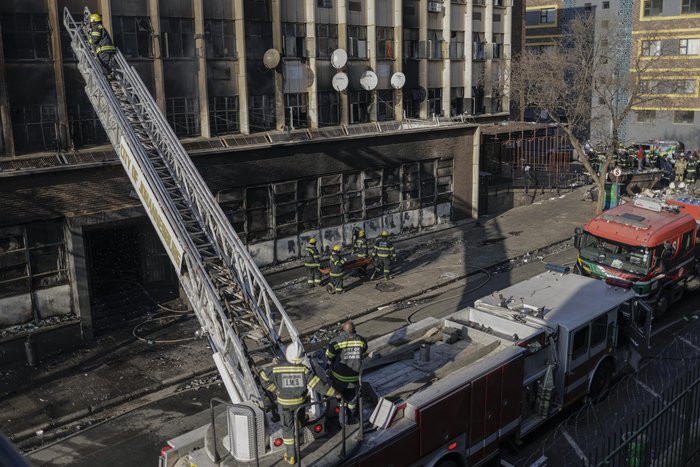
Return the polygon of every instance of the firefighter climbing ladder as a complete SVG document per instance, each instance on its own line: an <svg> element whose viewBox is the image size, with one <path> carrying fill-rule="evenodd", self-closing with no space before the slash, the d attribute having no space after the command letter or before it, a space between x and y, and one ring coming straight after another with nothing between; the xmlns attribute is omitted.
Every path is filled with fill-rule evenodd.
<svg viewBox="0 0 700 467"><path fill-rule="evenodd" d="M255 368L270 363L274 357L283 355L282 337L301 344L297 330L223 213L189 157L138 75L118 50L115 58L114 79L108 80L86 40L83 23L76 22L66 8L64 12L64 24L70 35L72 48L78 60L78 67L86 83L86 91L130 179L177 271L182 286L211 345L215 362L233 403L252 402L262 409L263 400Z"/></svg>

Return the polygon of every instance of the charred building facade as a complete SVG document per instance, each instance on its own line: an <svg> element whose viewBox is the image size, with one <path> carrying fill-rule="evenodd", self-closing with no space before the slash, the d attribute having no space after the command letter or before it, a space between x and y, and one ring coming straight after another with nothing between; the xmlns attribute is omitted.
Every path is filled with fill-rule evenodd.
<svg viewBox="0 0 700 467"><path fill-rule="evenodd" d="M261 266L289 260L301 254L300 237L315 234L323 247L348 240L353 226L362 226L371 237L384 228L395 233L477 216L479 123L505 119L509 108L506 79L510 53L511 6L506 0L445 1L407 0L10 0L0 3L2 27L0 54L0 179L0 337L6 341L3 351L9 359L24 353L19 337L31 331L48 352L52 340L84 340L160 300L178 295L177 280L159 240L131 188L84 91L84 85L61 22L64 8L81 17L83 6L100 13L117 46L141 76L235 228ZM347 87L339 92L332 82L339 72L347 76ZM335 62L334 51L345 50L346 63ZM403 86L391 85L395 75L403 75ZM40 339L44 328L59 337ZM377 78L363 83L368 71Z"/></svg>

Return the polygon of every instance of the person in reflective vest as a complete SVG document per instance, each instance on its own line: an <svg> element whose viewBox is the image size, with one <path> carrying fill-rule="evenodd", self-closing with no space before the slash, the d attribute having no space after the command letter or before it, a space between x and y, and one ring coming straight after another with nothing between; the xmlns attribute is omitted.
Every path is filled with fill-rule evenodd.
<svg viewBox="0 0 700 467"><path fill-rule="evenodd" d="M697 178L698 160L690 154L687 158L686 173L686 182L693 184L696 182Z"/></svg>
<svg viewBox="0 0 700 467"><path fill-rule="evenodd" d="M330 282L333 289L333 293L343 293L343 281L344 269L343 265L346 263L346 259L341 255L341 246L337 243L334 247L329 260L330 264Z"/></svg>
<svg viewBox="0 0 700 467"><path fill-rule="evenodd" d="M353 253L356 254L358 259L363 259L369 257L369 246L365 234L364 230L359 230L358 235L353 245ZM367 266L360 267L360 275L363 276L366 274Z"/></svg>
<svg viewBox="0 0 700 467"><path fill-rule="evenodd" d="M680 157L675 163L674 169L676 177L675 176L675 181L679 182L684 180L686 168L687 168L686 162L683 157Z"/></svg>
<svg viewBox="0 0 700 467"><path fill-rule="evenodd" d="M333 339L329 343L325 353L329 363L331 386L343 399L340 421L344 424L348 421L348 417L353 418L356 411L359 380L359 375L363 359L367 351L367 343L365 338L355 333L355 327L352 321L348 320L343 323L341 332Z"/></svg>
<svg viewBox="0 0 700 467"><path fill-rule="evenodd" d="M382 271L385 279L390 279L391 267L391 263L395 258L396 255L394 247L392 243L388 238L388 232L385 230L380 233L380 239L374 244L375 269L372 275L371 279L374 279L378 272Z"/></svg>
<svg viewBox="0 0 700 467"><path fill-rule="evenodd" d="M86 32L87 36L88 42L92 47L99 61L108 77L112 79L112 74L114 66L114 58L116 53L116 49L109 34L102 24L102 20L100 14L92 14L89 18L89 24Z"/></svg>
<svg viewBox="0 0 700 467"><path fill-rule="evenodd" d="M303 350L297 343L293 342L286 348L285 355L287 362L278 364L259 373L265 390L275 395L275 400L282 420L283 430L283 442L285 446L284 460L291 464L296 464L299 459L294 436L295 410L307 402L307 387L326 397L332 397L336 392L333 388L326 384L307 367L302 363L303 357Z"/></svg>
<svg viewBox="0 0 700 467"><path fill-rule="evenodd" d="M320 267L320 255L316 246L317 241L312 236L308 241L305 251L306 251L306 256L304 265L307 270L307 282L309 287L320 286L321 282Z"/></svg>

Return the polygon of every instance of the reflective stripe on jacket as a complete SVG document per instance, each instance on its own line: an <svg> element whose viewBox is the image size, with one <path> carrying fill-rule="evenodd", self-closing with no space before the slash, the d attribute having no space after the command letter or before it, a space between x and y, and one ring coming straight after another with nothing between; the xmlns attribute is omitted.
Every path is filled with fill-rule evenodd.
<svg viewBox="0 0 700 467"><path fill-rule="evenodd" d="M277 403L282 406L287 407L295 407L301 405L306 401L307 391L307 387L325 396L332 396L336 392L328 385L322 382L318 376L314 375L309 368L301 364L293 364L286 363L276 365L271 368L260 372L260 377L266 390L275 394Z"/></svg>
<svg viewBox="0 0 700 467"><path fill-rule="evenodd" d="M326 356L330 363L332 377L338 381L351 383L359 381L359 373L364 356L367 351L367 342L362 336L345 332L342 332L330 342L326 350Z"/></svg>
<svg viewBox="0 0 700 467"><path fill-rule="evenodd" d="M359 258L363 258L367 257L369 253L368 248L368 244L366 238L360 237L355 242L353 248L353 252L355 252Z"/></svg>
<svg viewBox="0 0 700 467"><path fill-rule="evenodd" d="M393 245L390 240L385 238L381 238L375 243L374 248L374 252L375 256L382 258L393 258L395 255L395 250Z"/></svg>
<svg viewBox="0 0 700 467"><path fill-rule="evenodd" d="M334 251L330 257L330 277L337 277L342 276L344 271L343 266L346 262L346 261L339 252Z"/></svg>
<svg viewBox="0 0 700 467"><path fill-rule="evenodd" d="M320 267L320 256L317 248L310 245L306 247L306 261L304 265L307 267Z"/></svg>

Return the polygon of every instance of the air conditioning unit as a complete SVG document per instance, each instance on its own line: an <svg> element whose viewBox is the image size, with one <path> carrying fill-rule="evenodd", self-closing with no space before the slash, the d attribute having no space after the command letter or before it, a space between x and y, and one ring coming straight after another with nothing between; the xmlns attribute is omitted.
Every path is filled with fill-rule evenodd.
<svg viewBox="0 0 700 467"><path fill-rule="evenodd" d="M431 12L442 12L442 7L443 9L442 3L436 2L428 2L428 11Z"/></svg>

